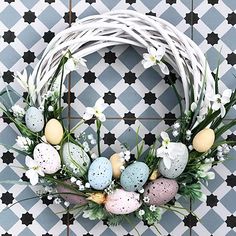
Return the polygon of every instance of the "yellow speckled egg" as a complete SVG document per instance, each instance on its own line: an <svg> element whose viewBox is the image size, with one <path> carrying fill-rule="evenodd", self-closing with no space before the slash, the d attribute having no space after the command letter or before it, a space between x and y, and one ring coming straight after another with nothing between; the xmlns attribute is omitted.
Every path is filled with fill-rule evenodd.
<svg viewBox="0 0 236 236"><path fill-rule="evenodd" d="M193 142L192 144L194 149L197 151L202 153L207 151L211 148L214 143L215 139L215 135L214 130L210 129L211 128L206 128L197 133L193 140Z"/></svg>
<svg viewBox="0 0 236 236"><path fill-rule="evenodd" d="M117 153L115 154L114 154L110 157L110 161L112 166L113 177L115 178L119 178L121 174L121 168L124 164L124 159Z"/></svg>
<svg viewBox="0 0 236 236"><path fill-rule="evenodd" d="M47 123L45 129L45 135L46 139L50 144L57 145L60 143L63 137L63 128L61 124L58 120L54 119L50 119Z"/></svg>

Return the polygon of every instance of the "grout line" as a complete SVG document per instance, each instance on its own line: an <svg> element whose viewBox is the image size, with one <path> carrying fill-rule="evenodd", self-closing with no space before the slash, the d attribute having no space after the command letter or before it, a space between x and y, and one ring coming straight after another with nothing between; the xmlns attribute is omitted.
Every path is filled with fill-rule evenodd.
<svg viewBox="0 0 236 236"><path fill-rule="evenodd" d="M70 119L71 107L71 73L69 73L68 78L68 96L67 100L68 104L68 110L67 114L68 124L68 130L70 130L70 121L71 117ZM71 21L72 17L71 13L72 11L72 0L68 0L68 4L69 20L69 27L71 27L72 19ZM70 214L68 210L67 212L67 231L66 229L67 233L67 236L70 236Z"/></svg>

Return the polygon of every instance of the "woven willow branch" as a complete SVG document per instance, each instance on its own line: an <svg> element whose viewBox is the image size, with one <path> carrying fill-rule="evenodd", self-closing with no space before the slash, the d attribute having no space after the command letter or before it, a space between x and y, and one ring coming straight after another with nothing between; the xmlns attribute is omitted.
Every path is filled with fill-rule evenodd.
<svg viewBox="0 0 236 236"><path fill-rule="evenodd" d="M113 11L100 15L89 16L76 22L72 27L65 30L56 35L49 44L34 71L32 77L36 86L36 98L41 104L42 96L47 90L48 83L52 75L54 74L60 60L67 50L70 50L75 57L84 57L105 47L123 44L127 44L143 48L151 46L155 47L161 43L166 49L164 60L170 64L179 75L182 81L184 91L185 103L185 110L189 109L190 102L197 101L205 78L207 82L206 85L205 93L212 93L214 90L214 81L204 55L195 43L172 25L164 20L156 17L142 14L135 11L127 10L121 11ZM194 100L189 99L192 86L194 93Z"/></svg>

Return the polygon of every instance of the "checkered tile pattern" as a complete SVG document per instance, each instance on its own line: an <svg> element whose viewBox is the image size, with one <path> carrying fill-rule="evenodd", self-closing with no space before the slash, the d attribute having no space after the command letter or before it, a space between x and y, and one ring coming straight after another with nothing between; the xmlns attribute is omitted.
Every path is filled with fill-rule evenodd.
<svg viewBox="0 0 236 236"><path fill-rule="evenodd" d="M25 68L31 71L50 39L58 32L69 26L77 19L94 14L100 14L111 10L124 9L132 9L143 13L155 15L170 22L195 41L206 54L210 62L211 69L215 71L219 59L220 63L221 88L235 88L235 55L236 45L234 39L236 35L236 4L231 0L154 0L150 1L142 0L56 0L2 0L0 7L0 71L3 78L0 82L0 89L9 86L23 93L14 80L14 73ZM102 130L102 144L104 156L109 156L115 151L119 150L120 144L127 142L133 152L135 131L140 127L139 140L144 139L146 148L151 144L153 136L169 126L178 115L178 108L175 97L166 80L153 69L144 70L140 63L143 50L123 45L104 49L87 56L88 68L84 68L72 74L67 85L69 89L63 96L64 105L69 104L64 114L66 123L71 127L78 123L85 107L93 105L97 98L102 96L109 105L105 112L108 118ZM27 186L3 184L0 188L0 235L54 235L101 235L105 236L122 235L137 235L135 228L127 223L117 227L108 227L105 222L93 222L81 217L75 218L65 212L63 206L52 204L51 200L35 198L15 205L9 210L3 210L7 206L26 197L35 196L33 188ZM157 226L163 235L181 236L179 235L235 235L236 221L235 209L236 163L232 160L215 168L216 180L211 182L203 189L207 195L207 203L196 202L191 206L200 221L193 215L189 215L184 218L180 215L169 212L165 213L161 222ZM24 177L22 170L14 167L24 164L23 157L0 147L0 180L8 179L17 180ZM16 130L6 118L2 117L0 121L0 142L6 143L10 146L15 144ZM133 224L142 236L158 235L156 228L147 226L142 222L134 220ZM94 133L95 128L94 123L86 126L82 126L79 131L84 130L88 133ZM177 200L181 206L190 209L190 202L181 198ZM235 119L236 114L233 110L229 115L228 119ZM226 134L234 138L236 133L233 129L232 131ZM177 79L177 85L180 89L181 85ZM232 158L236 155L233 151Z"/></svg>

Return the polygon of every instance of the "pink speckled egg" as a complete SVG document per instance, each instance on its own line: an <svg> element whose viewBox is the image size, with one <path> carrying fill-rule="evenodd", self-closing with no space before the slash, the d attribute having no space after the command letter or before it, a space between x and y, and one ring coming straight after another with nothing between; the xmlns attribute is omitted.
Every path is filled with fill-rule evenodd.
<svg viewBox="0 0 236 236"><path fill-rule="evenodd" d="M57 188L57 192L61 194L60 195L63 199L71 204L73 204L84 205L88 203L88 202L85 197L77 195L71 194L62 194L65 193L72 192L73 194L73 191L72 190L65 187L61 185L58 185ZM69 181L65 181L65 183L69 184L70 183Z"/></svg>
<svg viewBox="0 0 236 236"><path fill-rule="evenodd" d="M154 181L150 182L145 188L144 197L148 197L149 199L149 205L161 205L165 204L175 197L175 196L177 193L178 189L178 185L176 181L172 179L160 178Z"/></svg>
<svg viewBox="0 0 236 236"><path fill-rule="evenodd" d="M140 199L140 195L137 193L133 192L129 192L122 189L116 189L113 193L108 195L105 203L105 207L107 211L113 214L119 215L128 214L137 210L141 205Z"/></svg>

